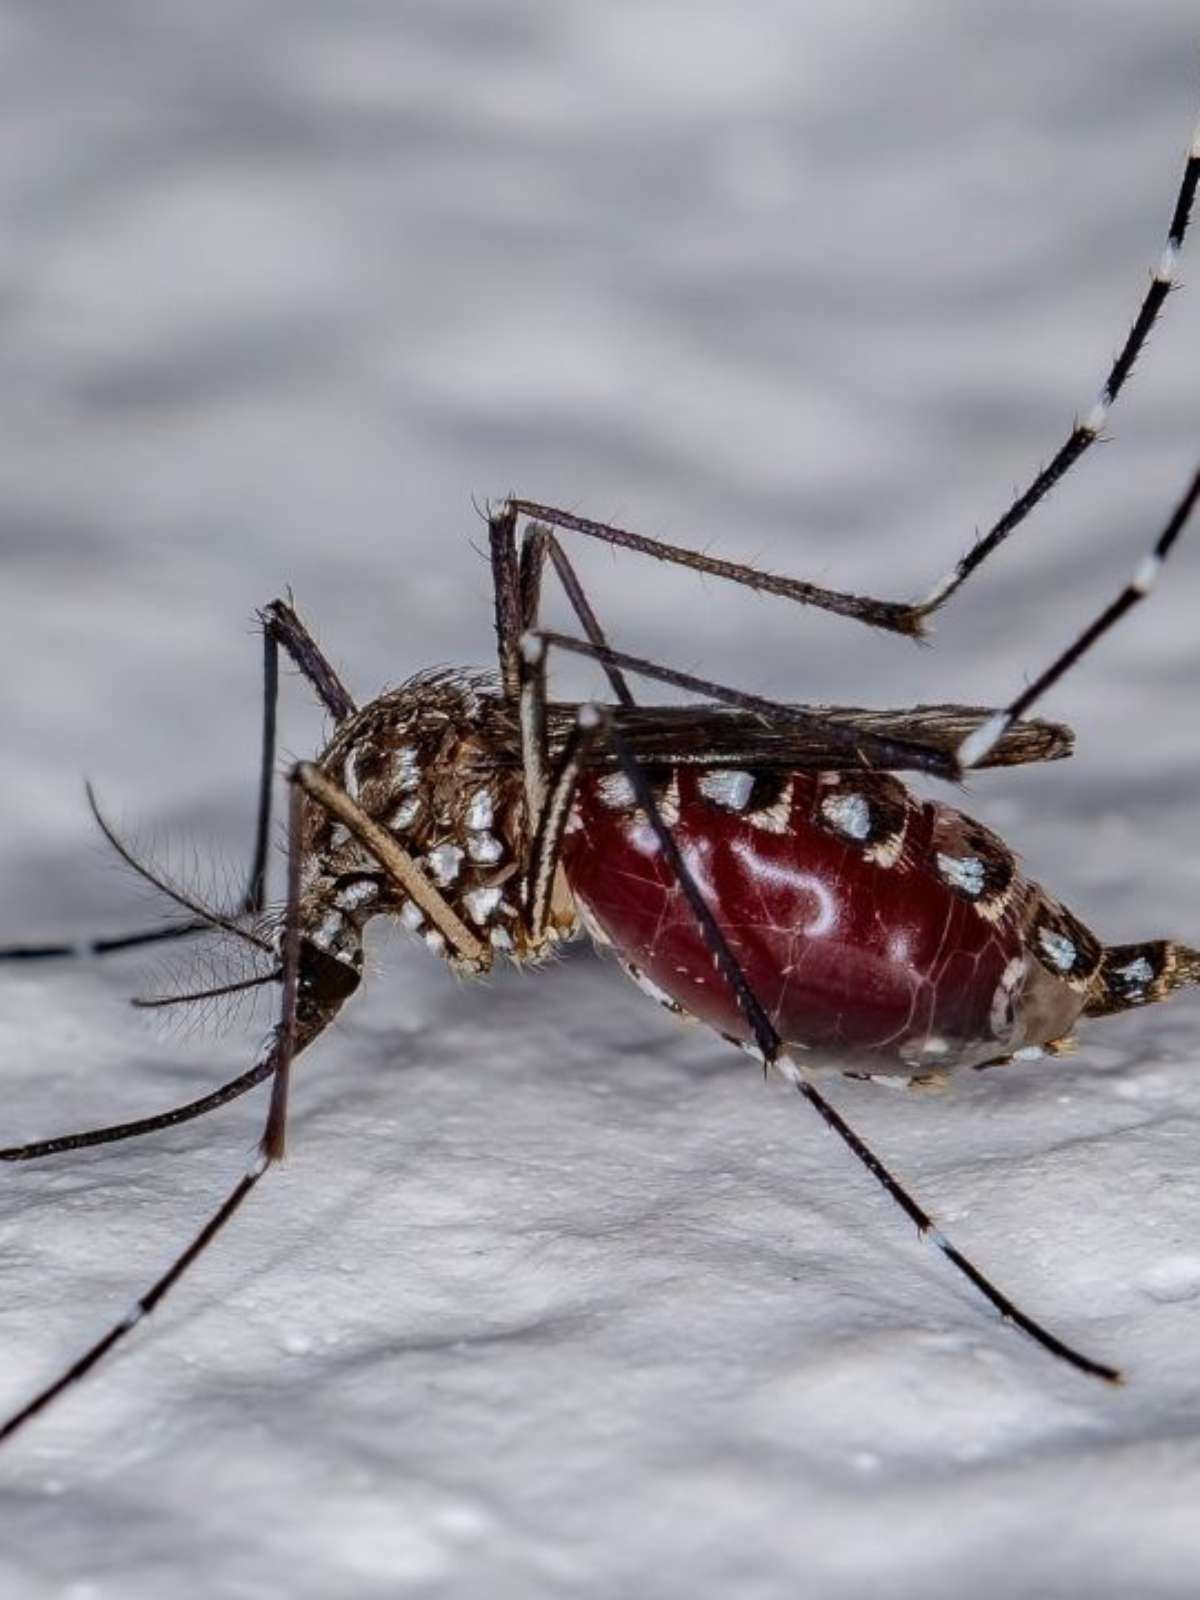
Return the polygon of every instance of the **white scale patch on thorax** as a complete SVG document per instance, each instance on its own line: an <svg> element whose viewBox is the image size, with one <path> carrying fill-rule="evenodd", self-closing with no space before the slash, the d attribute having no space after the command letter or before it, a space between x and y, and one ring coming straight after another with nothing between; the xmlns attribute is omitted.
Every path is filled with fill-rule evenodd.
<svg viewBox="0 0 1200 1600"><path fill-rule="evenodd" d="M497 886L475 888L462 895L462 903L469 917L479 926L485 925L499 905L502 898L502 889Z"/></svg>
<svg viewBox="0 0 1200 1600"><path fill-rule="evenodd" d="M414 746L408 745L395 750L395 758L396 769L393 781L395 789L406 792L419 788L422 781L419 750Z"/></svg>
<svg viewBox="0 0 1200 1600"><path fill-rule="evenodd" d="M449 887L457 878L461 869L465 852L459 847L447 842L439 845L430 850L424 858L424 865L433 881L439 888Z"/></svg>
<svg viewBox="0 0 1200 1600"><path fill-rule="evenodd" d="M464 817L468 830L484 832L492 828L494 821L494 800L488 789L479 789L470 797Z"/></svg>
<svg viewBox="0 0 1200 1600"><path fill-rule="evenodd" d="M338 890L335 897L335 905L344 910L353 910L359 908L378 897L379 885L375 880L363 879L351 883Z"/></svg>
<svg viewBox="0 0 1200 1600"><path fill-rule="evenodd" d="M416 820L422 808L421 796L415 792L410 792L394 810L389 819L389 825L393 830L402 831L409 829Z"/></svg>
<svg viewBox="0 0 1200 1600"><path fill-rule="evenodd" d="M471 860L477 864L492 865L500 861L504 853L502 842L489 832L473 832L468 835L466 843L467 853Z"/></svg>
<svg viewBox="0 0 1200 1600"><path fill-rule="evenodd" d="M309 936L312 943L326 952L335 953L345 937L347 928L346 920L339 909L327 912L318 926Z"/></svg>

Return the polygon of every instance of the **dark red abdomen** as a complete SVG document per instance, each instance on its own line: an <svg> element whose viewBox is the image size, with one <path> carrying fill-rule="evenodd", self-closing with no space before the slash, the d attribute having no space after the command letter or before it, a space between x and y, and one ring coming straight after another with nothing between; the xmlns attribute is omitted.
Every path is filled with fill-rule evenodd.
<svg viewBox="0 0 1200 1600"><path fill-rule="evenodd" d="M656 786L666 820L752 986L789 1049L817 1051L832 1064L875 1070L920 1070L985 1060L1062 1036L1080 1012L1099 948L1089 933L1017 871L1011 854L994 835L950 807L920 801L891 776L836 773L766 773L680 768ZM611 943L645 988L725 1034L746 1042L751 1035L648 824L621 774L592 774L583 781L562 857L568 880L594 936Z"/></svg>

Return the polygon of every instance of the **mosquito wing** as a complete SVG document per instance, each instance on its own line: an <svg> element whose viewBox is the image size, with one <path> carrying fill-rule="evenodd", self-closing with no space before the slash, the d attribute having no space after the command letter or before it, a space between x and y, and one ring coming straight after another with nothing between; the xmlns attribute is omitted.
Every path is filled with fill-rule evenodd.
<svg viewBox="0 0 1200 1600"><path fill-rule="evenodd" d="M962 740L994 714L993 709L951 704L927 705L895 710L837 706L782 706L778 722L768 714L715 704L691 706L650 705L618 708L613 715L636 757L650 764L713 766L733 765L795 769L852 770L871 767L877 770L922 770L931 752L952 759ZM1015 722L980 765L996 767L1064 759L1073 752L1074 735L1067 726L1038 719ZM574 707L559 704L549 708L552 744L563 738L574 719ZM893 756L884 764L847 737L847 732L864 741L887 740ZM608 764L611 759L600 750L594 764Z"/></svg>

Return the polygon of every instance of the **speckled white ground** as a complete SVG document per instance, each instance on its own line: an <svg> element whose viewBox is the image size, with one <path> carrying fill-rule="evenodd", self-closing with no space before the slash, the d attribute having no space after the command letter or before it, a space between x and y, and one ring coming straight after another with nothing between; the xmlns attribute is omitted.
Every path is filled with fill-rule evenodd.
<svg viewBox="0 0 1200 1600"><path fill-rule="evenodd" d="M246 849L255 758L258 656L251 611L288 585L361 695L433 661L487 660L490 622L476 498L516 489L808 576L903 596L924 590L1087 405L1154 260L1200 94L1200 26L1188 0L982 5L369 0L68 4L0 7L0 435L0 937L136 926L148 903L98 843L81 799L85 771L136 835L211 883ZM18 1599L433 1597L1190 1596L1200 1555L1200 1009L1195 1000L1093 1029L1072 1061L981 1078L939 1098L840 1087L837 1101L994 1276L1060 1331L1130 1371L1119 1394L1064 1371L989 1316L801 1107L710 1038L678 1029L583 950L552 972L465 989L397 940L339 1030L302 1063L289 1164L121 1356L0 1457L0 1594ZM1200 307L1180 295L1100 450L943 624L934 654L590 550L580 562L618 640L764 691L818 699L1006 698L1115 589L1192 469L1200 442ZM1074 766L979 781L971 804L1109 936L1200 935L1195 539L1159 595L1052 702L1082 735ZM0 1173L0 1407L13 1406L122 1311L242 1169L262 1108L246 1102L160 1139ZM4 1142L139 1113L191 1096L243 1066L262 1031L158 1039L121 1004L155 969L139 957L103 968L0 972ZM288 750L309 752L320 724L293 687L285 720Z"/></svg>

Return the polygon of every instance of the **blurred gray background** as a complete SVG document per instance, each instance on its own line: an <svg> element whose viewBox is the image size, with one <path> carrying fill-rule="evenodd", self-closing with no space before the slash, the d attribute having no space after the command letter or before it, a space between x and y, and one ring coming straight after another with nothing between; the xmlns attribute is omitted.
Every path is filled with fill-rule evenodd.
<svg viewBox="0 0 1200 1600"><path fill-rule="evenodd" d="M1200 97L1200 24L1193 4L599 3L9 3L0 7L0 908L0 937L95 933L139 925L151 905L97 843L81 797L86 772L119 820L203 885L222 881L248 846L260 707L254 609L287 588L361 698L433 662L489 662L493 644L480 501L513 491L818 581L900 597L923 594L1088 408L1156 260ZM301 1078L291 1165L123 1358L2 1459L5 1593L24 1596L459 1594L751 1595L896 1593L1187 1594L1195 1570L1200 1272L1195 1003L1111 1024L1075 1061L927 1102L846 1092L845 1108L1027 1304L1142 1380L1116 1399L1056 1370L983 1314L802 1117L706 1036L679 1033L583 953L548 975L462 990L422 953L400 948ZM941 622L933 652L591 548L577 553L595 602L620 645L768 693L818 701L1005 700L1115 592L1177 497L1200 452L1200 307L1178 295L1099 447ZM1196 540L1154 598L1052 700L1082 738L1073 766L978 780L969 803L1109 937L1198 936ZM238 1171L260 1111L246 1106L156 1143L3 1174L4 1402L16 1400L120 1312ZM4 972L0 1030L6 1141L153 1109L238 1070L259 1036L156 1039L121 1009L147 968ZM282 721L287 752L309 754L322 724L294 685Z"/></svg>

